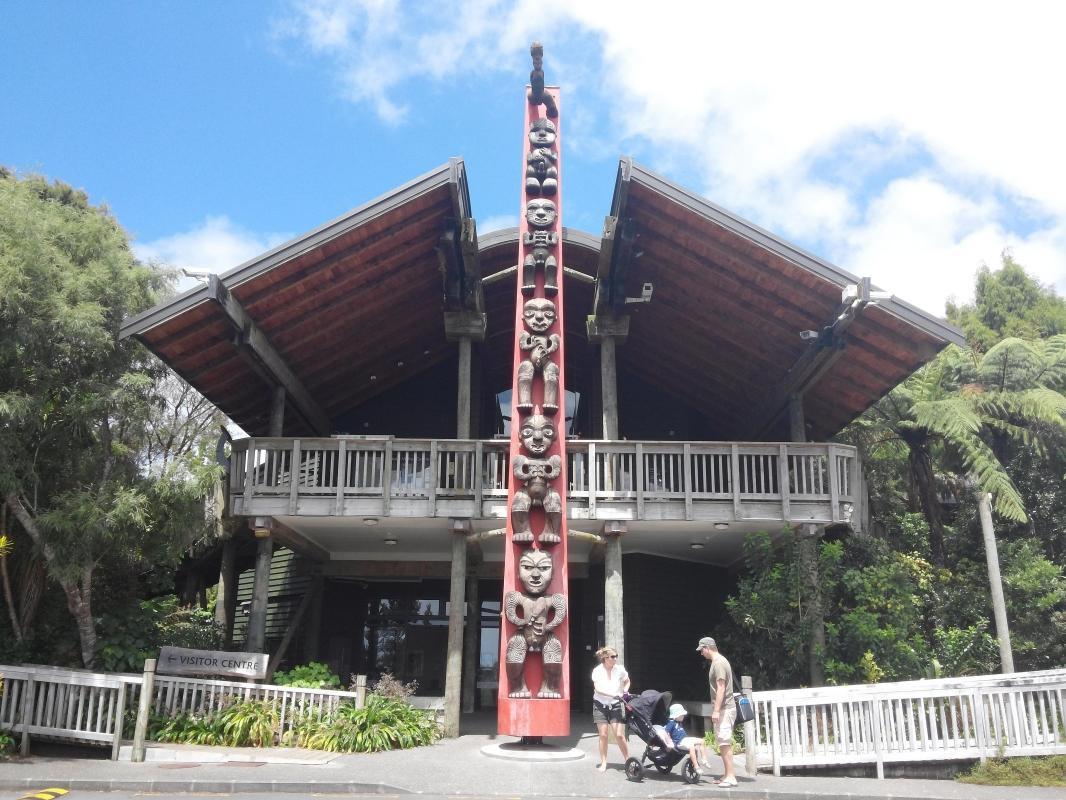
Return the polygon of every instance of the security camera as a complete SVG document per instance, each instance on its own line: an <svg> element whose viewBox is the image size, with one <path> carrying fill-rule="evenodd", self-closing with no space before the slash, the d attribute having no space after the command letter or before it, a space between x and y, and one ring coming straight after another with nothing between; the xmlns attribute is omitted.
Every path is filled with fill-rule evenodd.
<svg viewBox="0 0 1066 800"><path fill-rule="evenodd" d="M639 297L629 297L625 298L625 303L628 304L647 303L651 301L653 290L653 284L650 282L646 282L642 284L640 295Z"/></svg>
<svg viewBox="0 0 1066 800"><path fill-rule="evenodd" d="M812 330L804 330L799 332L799 335L802 340L807 341L818 339L820 335L818 331Z"/></svg>

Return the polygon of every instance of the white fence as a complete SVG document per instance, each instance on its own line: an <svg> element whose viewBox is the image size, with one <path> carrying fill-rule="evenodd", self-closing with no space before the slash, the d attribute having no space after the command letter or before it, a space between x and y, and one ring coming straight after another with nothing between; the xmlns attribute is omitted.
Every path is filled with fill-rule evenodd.
<svg viewBox="0 0 1066 800"><path fill-rule="evenodd" d="M756 715L754 745L758 766L772 766L775 776L785 767L876 764L878 777L883 777L885 763L897 763L983 759L999 756L1066 754L1066 669L973 677L753 693Z"/></svg>
<svg viewBox="0 0 1066 800"><path fill-rule="evenodd" d="M0 700L0 728L22 735L22 752L28 753L31 736L86 744L111 745L113 759L117 758L127 709L133 711L137 708L143 677L130 674L104 674L42 666L0 666L4 684ZM352 702L360 707L365 700L365 691L351 692L156 675L153 684L150 708L154 713L169 716L207 714L234 700L265 700L275 702L280 713L282 733L287 732L300 717L321 716L333 710L342 702ZM434 710L434 698L412 698L426 702L417 703Z"/></svg>

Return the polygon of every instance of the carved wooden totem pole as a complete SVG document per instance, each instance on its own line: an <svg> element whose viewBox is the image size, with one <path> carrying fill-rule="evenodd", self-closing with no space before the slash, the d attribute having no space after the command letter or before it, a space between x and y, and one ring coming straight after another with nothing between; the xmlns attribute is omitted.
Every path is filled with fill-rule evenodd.
<svg viewBox="0 0 1066 800"><path fill-rule="evenodd" d="M503 618L501 622L501 668L498 708L499 733L535 741L544 736L568 736L570 712L566 506L566 475L561 202L562 198L558 88L544 86L541 44L532 44L533 69L525 105L522 213L518 258L522 267L517 281L510 455L511 473L503 587Z"/></svg>

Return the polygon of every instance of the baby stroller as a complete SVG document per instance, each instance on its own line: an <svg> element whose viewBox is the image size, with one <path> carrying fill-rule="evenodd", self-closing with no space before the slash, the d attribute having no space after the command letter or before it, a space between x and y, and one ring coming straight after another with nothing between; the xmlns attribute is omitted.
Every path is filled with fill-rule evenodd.
<svg viewBox="0 0 1066 800"><path fill-rule="evenodd" d="M638 696L625 696L622 701L626 712L626 721L647 746L641 758L629 757L625 764L625 774L630 781L643 781L646 763L651 763L661 775L669 773L675 765L683 761L682 777L688 784L699 783L700 774L692 765L687 752L668 746L656 731L654 726L664 726L668 720L667 710L672 702L672 693L646 690Z"/></svg>

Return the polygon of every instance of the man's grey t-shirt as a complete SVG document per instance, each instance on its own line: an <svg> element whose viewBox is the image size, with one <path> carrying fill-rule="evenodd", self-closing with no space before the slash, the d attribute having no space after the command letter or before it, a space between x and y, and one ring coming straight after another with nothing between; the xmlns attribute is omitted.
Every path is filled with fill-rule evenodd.
<svg viewBox="0 0 1066 800"><path fill-rule="evenodd" d="M709 672L710 699L712 704L716 703L717 684L717 680L724 680L725 683L723 701L724 708L727 700L731 697L733 690L733 678L731 666L727 659L719 653L715 655L710 665Z"/></svg>

